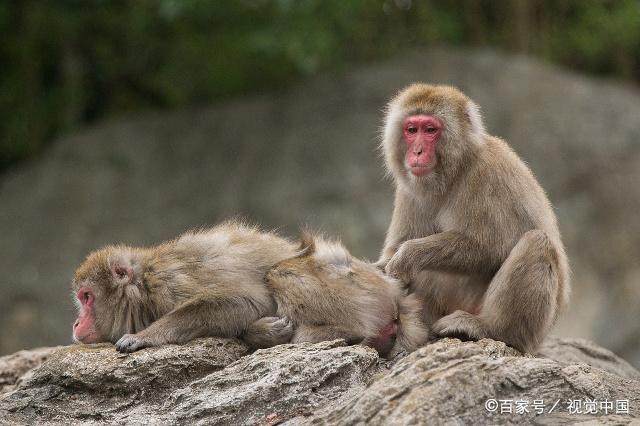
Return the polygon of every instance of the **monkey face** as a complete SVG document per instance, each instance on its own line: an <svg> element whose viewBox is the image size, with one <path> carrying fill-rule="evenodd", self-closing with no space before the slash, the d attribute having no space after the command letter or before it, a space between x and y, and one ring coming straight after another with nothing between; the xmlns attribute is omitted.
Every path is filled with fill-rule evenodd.
<svg viewBox="0 0 640 426"><path fill-rule="evenodd" d="M387 168L400 183L411 190L419 188L443 188L447 180L454 178L463 158L469 156L482 141L484 131L478 107L460 91L452 87L423 84L418 83L409 86L403 90L389 103L385 117L384 134L382 144Z"/></svg>
<svg viewBox="0 0 640 426"><path fill-rule="evenodd" d="M117 248L110 247L90 254L82 265L77 269L72 285L73 298L78 310L78 316L72 327L74 341L87 344L100 342L115 341L123 335L129 332L135 332L125 318L132 318L127 313L133 305L140 304L140 290L135 281L134 268L131 263L131 254L127 252L125 248Z"/></svg>
<svg viewBox="0 0 640 426"><path fill-rule="evenodd" d="M92 290L87 286L81 286L76 295L77 301L79 308L79 314L73 326L73 338L75 342L90 343L95 343L101 341L100 336L95 327L95 314L94 312L95 296Z"/></svg>
<svg viewBox="0 0 640 426"><path fill-rule="evenodd" d="M109 303L105 302L106 297L101 289L94 279L87 279L79 281L73 283L75 303L78 309L78 316L73 325L73 339L75 342L88 344L109 341L108 337L111 328L103 322L108 315L104 308Z"/></svg>
<svg viewBox="0 0 640 426"><path fill-rule="evenodd" d="M412 115L406 118L403 123L403 138L406 145L405 164L414 176L422 176L431 172L435 166L436 162L435 150L442 133L442 121L438 118L432 115L421 114L419 115Z"/></svg>

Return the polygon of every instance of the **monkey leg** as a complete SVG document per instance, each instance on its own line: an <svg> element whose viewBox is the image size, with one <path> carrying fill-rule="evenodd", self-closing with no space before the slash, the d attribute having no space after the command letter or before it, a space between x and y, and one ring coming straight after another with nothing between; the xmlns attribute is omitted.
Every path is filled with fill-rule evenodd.
<svg viewBox="0 0 640 426"><path fill-rule="evenodd" d="M292 322L286 317L264 317L249 325L241 337L247 344L253 348L266 348L289 342L293 336L294 330Z"/></svg>
<svg viewBox="0 0 640 426"><path fill-rule="evenodd" d="M297 327L291 342L296 343L306 342L315 343L340 339L344 339L349 344L355 344L359 343L363 340L363 336L358 335L351 330L339 326L327 325L314 325L300 324Z"/></svg>
<svg viewBox="0 0 640 426"><path fill-rule="evenodd" d="M392 359L398 356L412 352L427 342L429 337L429 331L422 319L422 312L421 302L415 294L411 294L401 298L398 304L398 328L397 333L393 347L386 358Z"/></svg>
<svg viewBox="0 0 640 426"><path fill-rule="evenodd" d="M424 270L417 273L409 284L409 292L414 295L420 300L422 308L422 320L430 327L439 319L452 312L458 310L477 313L480 311L480 305L487 288L487 284L491 277L467 276L437 271Z"/></svg>
<svg viewBox="0 0 640 426"><path fill-rule="evenodd" d="M238 298L206 296L187 301L153 323L147 328L135 334L125 334L116 343L116 349L121 352L132 352L147 347L170 343L181 344L198 337L212 336L227 337L237 337L252 323L263 315L252 300L245 298Z"/></svg>
<svg viewBox="0 0 640 426"><path fill-rule="evenodd" d="M456 311L449 315L443 317L433 325L433 331L440 336L466 337L474 340L487 337L502 341L524 352L531 352L537 348L555 319L557 307L557 297L560 286L557 271L557 253L552 243L543 231L534 230L525 233L515 246L488 286L479 315L475 315L462 311Z"/></svg>

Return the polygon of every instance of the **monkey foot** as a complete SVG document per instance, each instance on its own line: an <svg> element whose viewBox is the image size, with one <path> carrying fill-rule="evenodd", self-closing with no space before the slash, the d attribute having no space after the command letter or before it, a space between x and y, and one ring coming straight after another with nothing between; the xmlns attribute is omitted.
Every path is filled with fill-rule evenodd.
<svg viewBox="0 0 640 426"><path fill-rule="evenodd" d="M117 341L115 345L117 351L129 353L130 352L134 352L143 348L147 347L151 345L139 336L134 334L126 334Z"/></svg>
<svg viewBox="0 0 640 426"><path fill-rule="evenodd" d="M458 338L462 340L478 340L487 337L484 326L481 320L476 316L467 312L458 310L441 318L433 324L432 329L434 333L440 337L451 337Z"/></svg>

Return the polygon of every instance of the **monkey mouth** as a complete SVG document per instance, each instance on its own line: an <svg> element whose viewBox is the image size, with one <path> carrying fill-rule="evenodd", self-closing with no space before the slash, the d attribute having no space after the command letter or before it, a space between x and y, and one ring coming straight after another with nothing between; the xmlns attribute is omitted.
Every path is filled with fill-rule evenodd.
<svg viewBox="0 0 640 426"><path fill-rule="evenodd" d="M409 168L411 172L414 176L419 177L429 174L432 170L431 166L419 164L414 164L416 165L411 165Z"/></svg>
<svg viewBox="0 0 640 426"><path fill-rule="evenodd" d="M76 336L74 333L72 336L73 341L78 344L85 344L83 340L86 339L87 336Z"/></svg>

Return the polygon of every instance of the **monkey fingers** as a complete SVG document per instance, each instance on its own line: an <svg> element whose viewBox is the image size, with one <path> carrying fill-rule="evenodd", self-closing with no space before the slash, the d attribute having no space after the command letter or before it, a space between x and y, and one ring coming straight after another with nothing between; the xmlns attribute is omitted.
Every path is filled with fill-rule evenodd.
<svg viewBox="0 0 640 426"><path fill-rule="evenodd" d="M458 338L462 340L479 340L483 338L489 337L486 332L485 327L481 320L476 316L465 311L457 310L451 314L444 316L434 323L431 330L437 335L441 337L449 337Z"/></svg>
<svg viewBox="0 0 640 426"><path fill-rule="evenodd" d="M150 342L146 341L145 339L140 336L136 334L126 334L117 341L115 345L117 351L122 352L134 352L143 348L147 347L152 346Z"/></svg>
<svg viewBox="0 0 640 426"><path fill-rule="evenodd" d="M294 332L294 326L291 320L287 317L263 317L249 325L242 337L246 343L255 348L264 348L286 343L290 341Z"/></svg>
<svg viewBox="0 0 640 426"><path fill-rule="evenodd" d="M411 256L408 252L406 242L398 250L392 258L388 262L385 267L385 273L402 281L406 282L410 281L413 273L413 266L411 263Z"/></svg>

